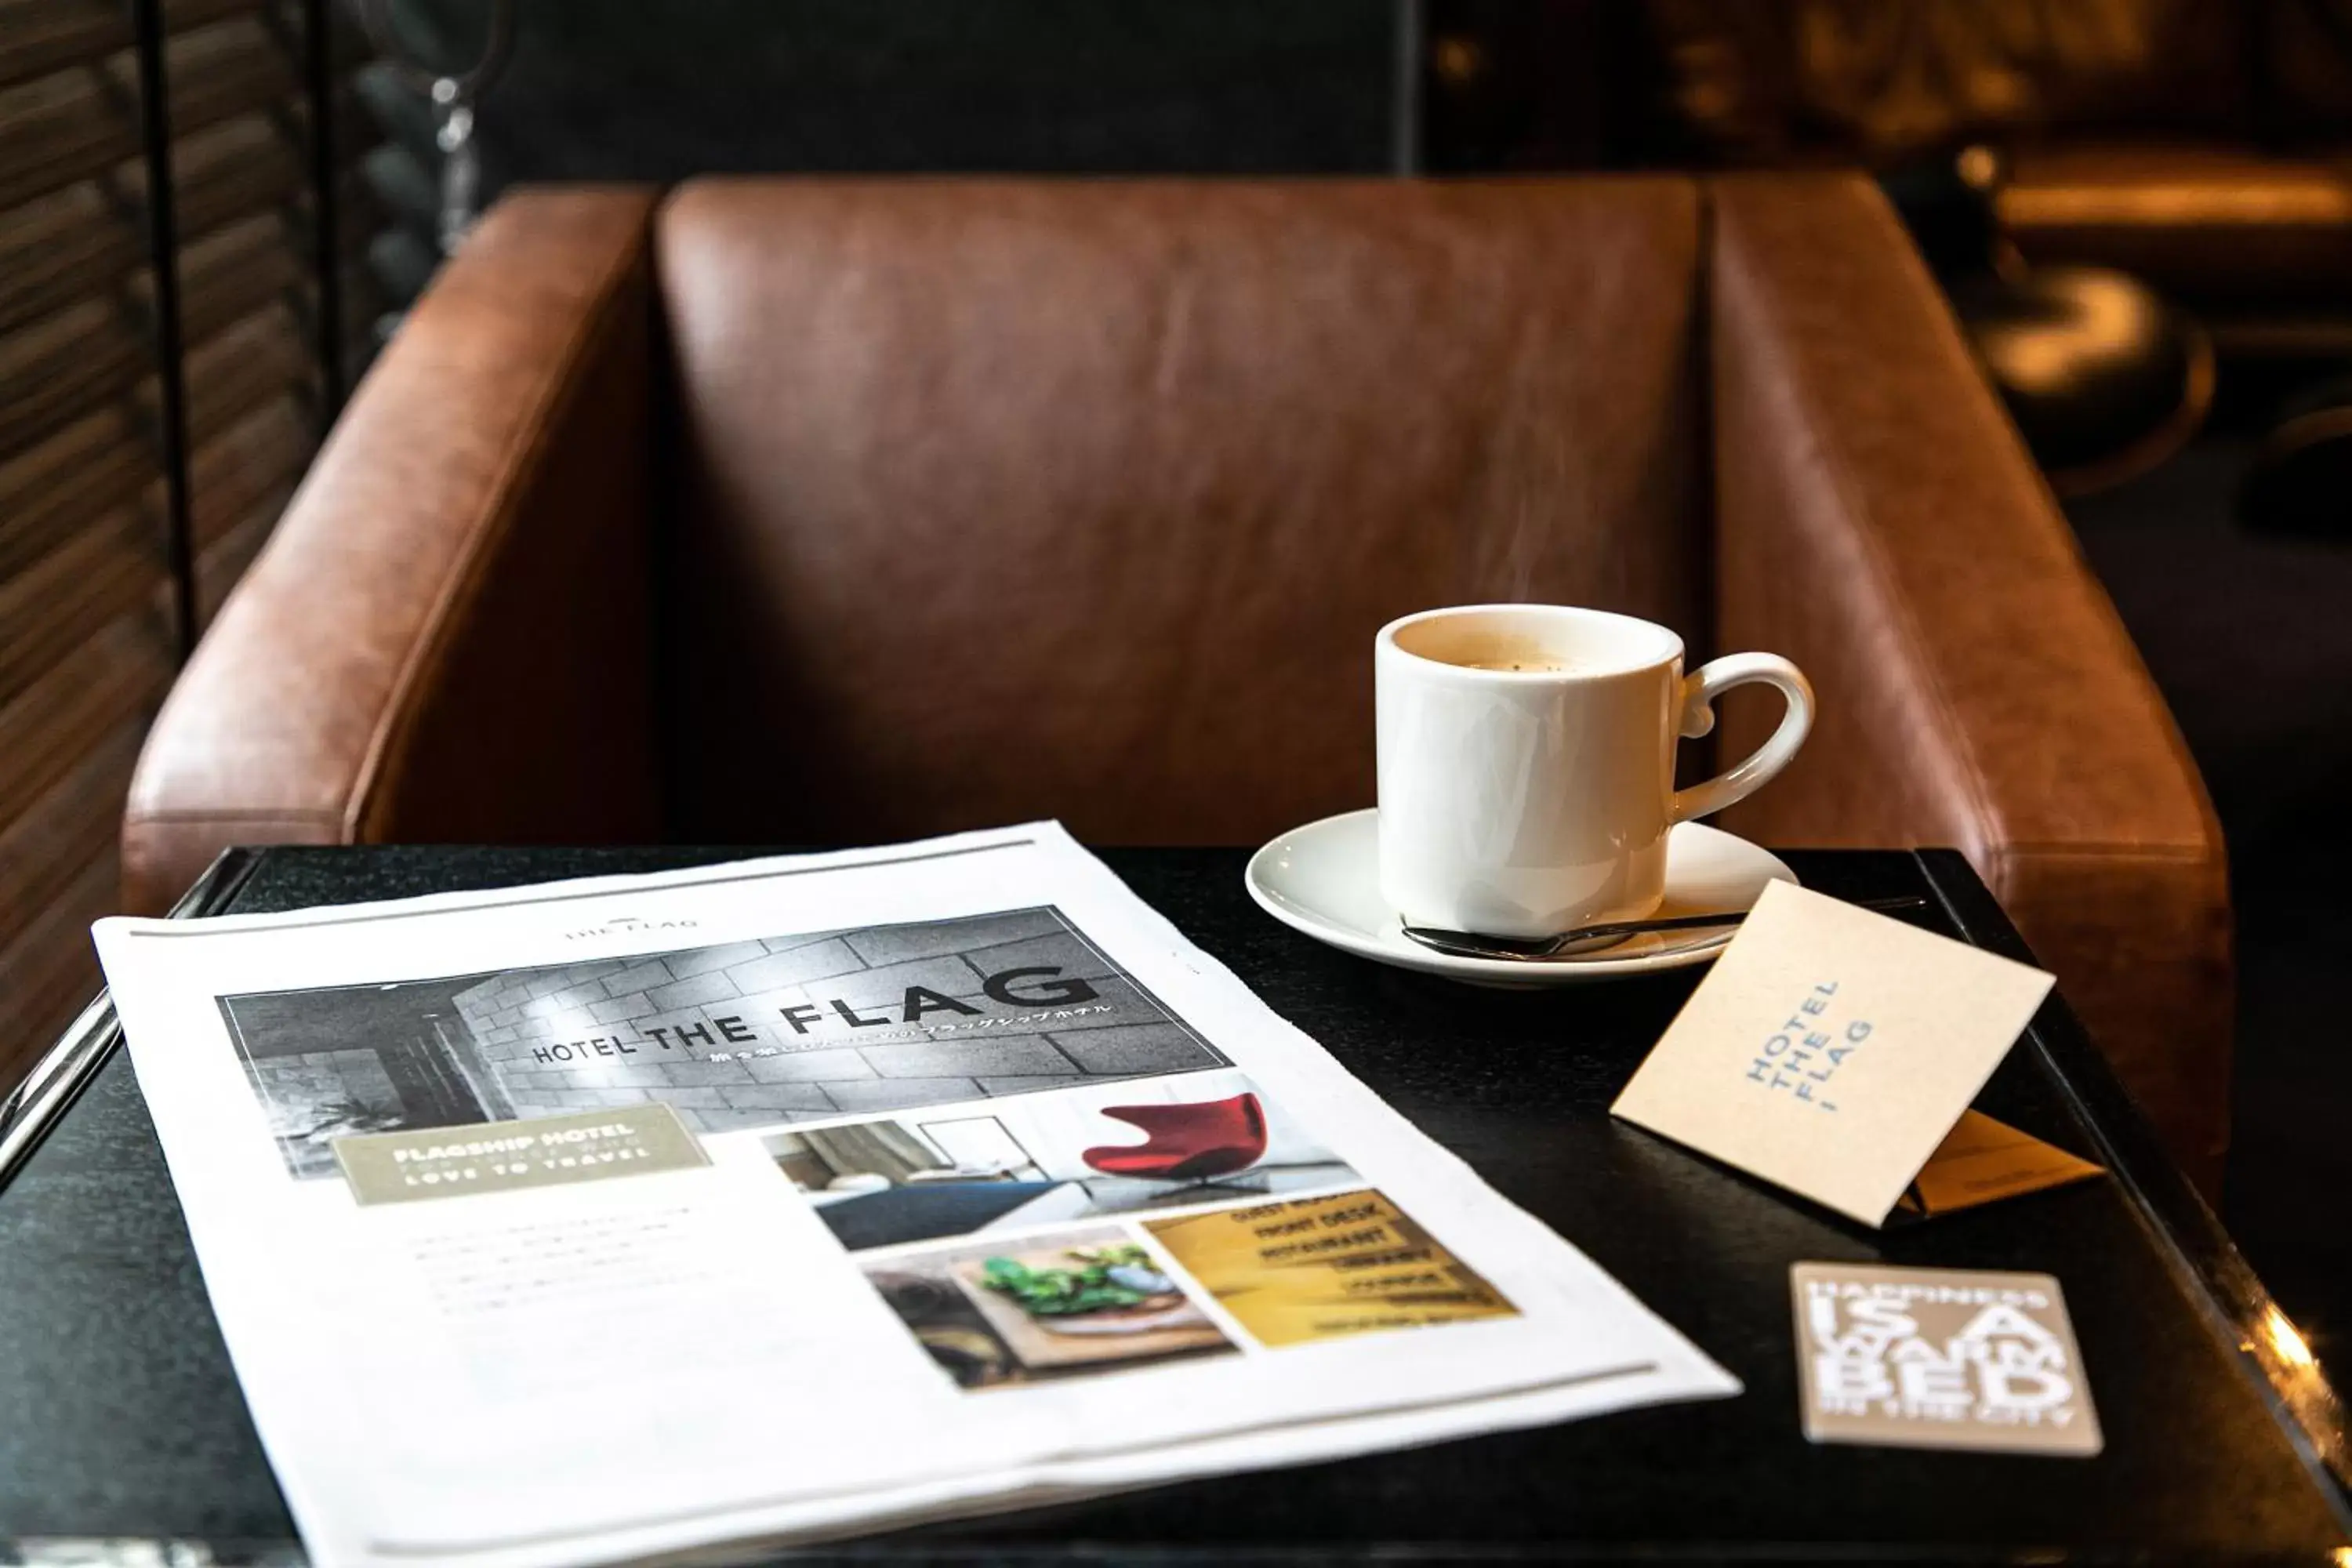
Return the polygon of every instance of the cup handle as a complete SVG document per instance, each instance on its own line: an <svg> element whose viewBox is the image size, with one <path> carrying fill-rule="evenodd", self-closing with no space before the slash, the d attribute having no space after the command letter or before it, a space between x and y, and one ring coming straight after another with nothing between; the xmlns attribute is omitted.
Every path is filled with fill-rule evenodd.
<svg viewBox="0 0 2352 1568"><path fill-rule="evenodd" d="M1683 679L1678 732L1685 738L1703 737L1715 728L1714 700L1731 688L1750 683L1769 684L1781 692L1788 707L1780 724L1761 747L1734 767L1701 784L1674 793L1669 820L1677 823L1713 814L1741 800L1780 773L1797 753L1811 728L1815 704L1810 682L1796 666L1777 655L1750 652L1717 658Z"/></svg>

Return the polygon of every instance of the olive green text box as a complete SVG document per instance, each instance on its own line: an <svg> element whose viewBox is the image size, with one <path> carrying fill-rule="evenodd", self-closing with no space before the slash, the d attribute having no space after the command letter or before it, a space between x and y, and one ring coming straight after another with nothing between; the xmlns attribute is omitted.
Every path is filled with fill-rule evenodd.
<svg viewBox="0 0 2352 1568"><path fill-rule="evenodd" d="M572 1184L704 1166L709 1162L696 1138L669 1106L658 1102L577 1114L471 1126L343 1137L333 1141L333 1151L352 1192L362 1205L445 1198Z"/></svg>

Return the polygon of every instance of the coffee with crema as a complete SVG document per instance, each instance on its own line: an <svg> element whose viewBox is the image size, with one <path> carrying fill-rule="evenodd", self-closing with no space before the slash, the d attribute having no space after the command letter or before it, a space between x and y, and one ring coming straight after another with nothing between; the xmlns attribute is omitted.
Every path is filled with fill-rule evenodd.
<svg viewBox="0 0 2352 1568"><path fill-rule="evenodd" d="M1588 921L1646 918L1664 897L1669 830L1736 802L1771 778L1793 757L1810 727L1813 699L1801 673L1785 659L1760 652L1727 656L1685 675L1681 639L1665 627L1609 612L1559 605L1491 605L1428 611L1389 624L1374 642L1380 883L1385 901L1406 923L1506 936L1543 937ZM1779 730L1755 754L1703 784L1675 788L1675 740L1712 729L1714 698L1748 681L1777 687L1789 707Z"/></svg>
<svg viewBox="0 0 2352 1568"><path fill-rule="evenodd" d="M1521 674L1571 675L1594 667L1591 660L1580 658L1535 637L1493 634L1467 638L1455 645L1431 649L1423 656L1465 669Z"/></svg>

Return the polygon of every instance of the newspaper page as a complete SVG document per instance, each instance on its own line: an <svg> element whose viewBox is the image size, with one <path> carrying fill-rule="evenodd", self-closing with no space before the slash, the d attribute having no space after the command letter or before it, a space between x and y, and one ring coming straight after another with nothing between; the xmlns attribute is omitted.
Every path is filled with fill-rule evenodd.
<svg viewBox="0 0 2352 1568"><path fill-rule="evenodd" d="M617 1562L721 1544L804 1541L1231 1469L1305 1461L1738 1389L1736 1382L1580 1253L1411 1126L1050 822L883 848L266 916L100 922L98 945L209 1290L255 1420L311 1557L322 1566Z"/></svg>

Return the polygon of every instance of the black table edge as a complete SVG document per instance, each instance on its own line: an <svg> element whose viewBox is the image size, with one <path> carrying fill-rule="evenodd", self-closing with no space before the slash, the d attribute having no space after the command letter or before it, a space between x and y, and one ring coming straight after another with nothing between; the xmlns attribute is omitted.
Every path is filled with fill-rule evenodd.
<svg viewBox="0 0 2352 1568"><path fill-rule="evenodd" d="M108 993L102 988L19 1084L0 1098L0 1188L5 1188L17 1169L58 1121L116 1048L121 1033ZM222 852L170 910L169 919L187 919L215 913L227 907L261 861L262 850L234 847Z"/></svg>
<svg viewBox="0 0 2352 1568"><path fill-rule="evenodd" d="M2171 1157L2072 1010L2055 991L2029 1026L2026 1036L2063 1092L2074 1101L2104 1163L2155 1242L2200 1289L2192 1293L2210 1327L2230 1349L2313 1469L2334 1482L2334 1502L2340 1516L2352 1515L2352 1436L2344 1405L2301 1338L2205 1201ZM2033 955L1959 850L1933 848L1912 851L1948 917L1974 945L2022 962L2035 963Z"/></svg>
<svg viewBox="0 0 2352 1568"><path fill-rule="evenodd" d="M2344 1405L2308 1350L2205 1201L2167 1152L2070 1007L2055 991L2029 1025L2025 1037L2079 1113L2079 1122L2153 1241L2195 1287L2196 1305L2324 1487L2334 1510L2352 1526L2352 1436ZM122 1032L102 989L24 1080L0 1102L0 1189L56 1125L120 1045ZM2035 957L1959 850L1926 847L1910 851L1954 928L1984 950L2031 963ZM224 851L171 910L169 919L198 918L226 910L260 864L266 849L234 847Z"/></svg>

